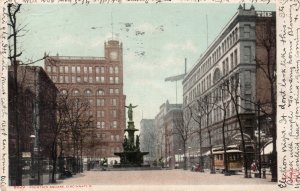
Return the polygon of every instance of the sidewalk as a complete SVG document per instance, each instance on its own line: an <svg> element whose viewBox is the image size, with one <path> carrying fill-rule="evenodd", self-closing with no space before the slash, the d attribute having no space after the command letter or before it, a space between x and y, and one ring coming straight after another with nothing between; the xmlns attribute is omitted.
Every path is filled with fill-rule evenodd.
<svg viewBox="0 0 300 191"><path fill-rule="evenodd" d="M51 175L45 173L41 176L42 180L41 181L42 185L49 184L51 176ZM29 174L27 175L23 175L22 178L22 185L26 186L30 185L29 184L30 175ZM56 179L60 178L59 177L58 173L57 175L56 173Z"/></svg>
<svg viewBox="0 0 300 191"><path fill-rule="evenodd" d="M87 185L272 185L276 185L276 183L270 181L272 176L268 175L266 179L256 178L244 178L243 174L232 175L230 176L225 176L222 174L211 174L207 171L203 173L197 172L185 171L181 169L177 169L175 170L168 170L146 171L86 171L83 173L74 175L72 178L62 180L58 180L56 184L63 185L78 185L82 184Z"/></svg>

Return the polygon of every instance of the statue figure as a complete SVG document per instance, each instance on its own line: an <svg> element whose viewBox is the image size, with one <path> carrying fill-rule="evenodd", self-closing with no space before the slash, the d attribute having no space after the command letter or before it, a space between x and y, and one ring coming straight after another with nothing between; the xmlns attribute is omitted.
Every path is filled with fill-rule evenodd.
<svg viewBox="0 0 300 191"><path fill-rule="evenodd" d="M125 134L123 146L124 150L128 150L129 145L128 144L128 140Z"/></svg>
<svg viewBox="0 0 300 191"><path fill-rule="evenodd" d="M139 135L136 135L136 150L139 151L140 150L140 146Z"/></svg>
<svg viewBox="0 0 300 191"><path fill-rule="evenodd" d="M133 117L133 110L132 109L137 107L137 104L136 106L132 106L131 102L129 105L130 106L126 106L124 107L128 108L128 115L129 121L132 121Z"/></svg>

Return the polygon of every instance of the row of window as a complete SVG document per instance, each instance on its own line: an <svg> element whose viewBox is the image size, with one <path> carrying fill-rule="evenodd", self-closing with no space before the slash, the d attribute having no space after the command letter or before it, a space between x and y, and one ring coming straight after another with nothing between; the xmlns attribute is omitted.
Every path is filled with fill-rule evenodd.
<svg viewBox="0 0 300 191"><path fill-rule="evenodd" d="M238 28L236 28L226 37L225 37L220 46L217 48L215 50L206 60L201 66L200 69L200 74L204 74L209 70L212 65L213 64L217 62L221 56L225 54L238 39Z"/></svg>
<svg viewBox="0 0 300 191"><path fill-rule="evenodd" d="M193 83L195 83L201 76L205 75L215 63L231 48L238 39L239 38L238 33L238 29L237 27L231 31L223 40L217 48L215 48L215 51L211 53L201 65L197 71L191 79L192 79ZM189 84L186 88L185 86L184 89L189 88L190 86Z"/></svg>
<svg viewBox="0 0 300 191"><path fill-rule="evenodd" d="M221 77L221 74L226 75L235 67L237 66L238 62L238 53L236 48L230 55L229 57L224 58L224 60L222 62L222 74L219 69L218 68L214 71L213 78L209 72L206 77L203 77L201 81L197 83L197 85L191 90L190 91L185 99L185 104L187 104L191 102L197 97L201 95L203 93L209 88L214 84L218 82L218 81ZM188 82L186 83L195 84L200 78L201 77L199 69L192 79L194 80L192 82ZM230 63L230 68L229 65L229 61ZM212 69L211 72L213 71Z"/></svg>
<svg viewBox="0 0 300 191"><path fill-rule="evenodd" d="M232 161L237 161L241 160L241 154L239 153L228 153L227 155L227 159L229 162ZM223 154L216 154L218 155L214 155L214 160L223 160Z"/></svg>
<svg viewBox="0 0 300 191"><path fill-rule="evenodd" d="M108 136L107 135L106 133L96 133L97 138L102 140L107 141ZM120 141L120 135L116 134L117 135L111 134L110 137L110 141Z"/></svg>
<svg viewBox="0 0 300 191"><path fill-rule="evenodd" d="M219 104L220 106L215 105L214 107L215 107L213 111L209 114L209 124L219 121L223 119L223 114L224 112L220 107L224 107L227 105L226 109L226 113L227 117L231 116L235 114L234 104L230 102L230 92L234 94L236 93L234 92L240 92L239 87L236 87L236 84L239 83L239 73L234 73L236 74L231 75L224 83L219 86L217 86L205 96L204 100L209 100L206 102L210 103ZM251 110L253 106L251 104L252 97L251 90L249 91L245 91L244 96L245 100L246 99L250 101L245 101L244 107L246 112L247 112ZM246 83L251 83L250 71L246 71L243 73L246 79L250 81ZM202 121L204 126L206 123L206 118L205 117ZM186 105L187 104L187 97L186 96L184 101ZM197 108L197 104L196 106L195 103L193 107ZM226 103L225 106L223 106L223 102ZM239 105L240 103L240 98L238 101ZM239 89L234 89L237 88ZM231 112L230 110L231 107Z"/></svg>
<svg viewBox="0 0 300 191"><path fill-rule="evenodd" d="M92 66L55 66L48 66L50 65L46 66L46 71L49 73L56 73L59 71L60 75L61 74L65 73L80 74L82 70L84 74L90 74L94 73L99 74L103 74L109 72L107 73L114 74L118 74L119 72L119 67L117 66L114 67L112 66L107 67L103 66L99 67L99 66L92 67ZM105 72L106 70L107 72Z"/></svg>
<svg viewBox="0 0 300 191"><path fill-rule="evenodd" d="M118 104L118 102L116 98L108 98L106 99L96 99L96 106L117 106ZM89 99L90 106L91 105L93 106L94 105L94 101L93 99Z"/></svg>
<svg viewBox="0 0 300 191"><path fill-rule="evenodd" d="M105 116L105 114L106 112L102 110L98 110L96 113L97 118L104 118ZM117 111L115 110L110 110L109 113L110 113L110 117L113 118L117 118Z"/></svg>
<svg viewBox="0 0 300 191"><path fill-rule="evenodd" d="M221 142L223 138L222 132L222 128L216 128L218 129L213 129L210 133L212 144L221 143ZM238 124L236 123L234 124L233 124L225 126L225 137L227 137L234 134L239 133L238 126ZM209 136L207 131L206 131L204 132L203 133L203 139L202 137L203 142L203 146L207 146L210 145L209 142Z"/></svg>
<svg viewBox="0 0 300 191"><path fill-rule="evenodd" d="M107 123L104 121L97 121L96 123L96 127L99 128L103 129L118 128L118 122L116 121L112 121L111 123Z"/></svg>
<svg viewBox="0 0 300 191"><path fill-rule="evenodd" d="M120 93L118 88L110 88L107 95L119 95L119 93ZM92 90L88 89L84 90L84 91L82 95L87 96L94 96L95 94L93 94ZM71 91L71 95L76 96L80 96L81 94L79 90L78 89L74 89ZM96 94L97 96L101 96L105 95L105 91L102 89L100 89L96 91ZM61 89L60 91L63 95L67 94L68 91L65 89ZM102 102L102 101L98 100L100 101L97 100L97 104L98 106L98 102ZM103 106L104 105L104 101L103 99L103 105L99 105L99 106Z"/></svg>
<svg viewBox="0 0 300 191"><path fill-rule="evenodd" d="M111 76L106 78L103 76L99 77L99 76L94 77L90 76L70 76L72 77L65 75L60 75L58 76L50 75L50 79L55 83L105 83L116 84L120 83L119 77L115 77Z"/></svg>

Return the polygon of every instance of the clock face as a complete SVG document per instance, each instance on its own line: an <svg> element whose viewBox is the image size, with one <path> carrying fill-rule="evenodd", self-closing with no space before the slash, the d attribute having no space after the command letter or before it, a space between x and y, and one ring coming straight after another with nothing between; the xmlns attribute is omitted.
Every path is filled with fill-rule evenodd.
<svg viewBox="0 0 300 191"><path fill-rule="evenodd" d="M112 60L116 60L118 57L118 53L116 51L112 51L111 53L110 51L110 57Z"/></svg>

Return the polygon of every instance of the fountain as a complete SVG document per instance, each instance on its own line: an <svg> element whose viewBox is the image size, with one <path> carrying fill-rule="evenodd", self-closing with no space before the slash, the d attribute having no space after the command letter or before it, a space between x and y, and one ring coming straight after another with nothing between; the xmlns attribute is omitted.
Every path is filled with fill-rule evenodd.
<svg viewBox="0 0 300 191"><path fill-rule="evenodd" d="M117 164L112 167L117 168L125 168L146 167L150 167L150 165L147 165L143 164L143 156L148 154L150 152L141 152L140 149L139 136L137 135L134 143L134 135L135 131L138 131L138 129L135 129L134 121L132 119L133 113L132 109L138 106L132 106L132 104L128 105L130 106L124 106L129 109L128 110L128 116L129 120L128 122L128 126L126 130L124 131L128 133L128 139L125 134L123 146L123 152L116 152L113 154L120 157L120 164Z"/></svg>

